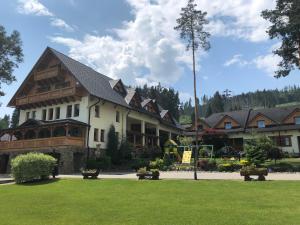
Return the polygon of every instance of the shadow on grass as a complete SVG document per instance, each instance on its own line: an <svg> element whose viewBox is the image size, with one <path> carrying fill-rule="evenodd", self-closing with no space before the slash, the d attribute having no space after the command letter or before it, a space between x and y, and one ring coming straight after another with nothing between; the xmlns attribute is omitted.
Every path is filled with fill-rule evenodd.
<svg viewBox="0 0 300 225"><path fill-rule="evenodd" d="M34 186L41 185L45 185L58 182L61 179L57 178L52 178L54 179L41 180L37 180L29 182L21 183L17 185L24 186Z"/></svg>

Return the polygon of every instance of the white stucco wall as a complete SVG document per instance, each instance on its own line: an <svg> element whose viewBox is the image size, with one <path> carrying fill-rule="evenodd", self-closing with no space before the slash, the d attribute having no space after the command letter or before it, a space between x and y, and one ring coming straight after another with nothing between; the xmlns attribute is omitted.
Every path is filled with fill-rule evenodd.
<svg viewBox="0 0 300 225"><path fill-rule="evenodd" d="M126 115L128 110L124 107L118 106L109 102L105 102L101 101L98 105L99 106L100 116L99 118L95 117L95 107L94 105L91 109L91 117L90 121L91 129L90 127L89 146L92 148L96 148L97 144L101 144L100 148L105 148L107 143L107 135L111 125L114 125L115 127L116 132L119 132L119 140L120 142L124 136L125 139L126 135ZM94 130L96 127L99 131L99 141L97 142L94 141ZM101 129L105 130L104 142L100 142L100 137ZM116 112L119 111L120 115L119 122L116 122ZM97 101L95 100L91 101L90 101L89 105L93 105Z"/></svg>
<svg viewBox="0 0 300 225"><path fill-rule="evenodd" d="M83 122L87 122L88 114L88 97L82 97L81 101L77 101L68 103L53 105L44 107L36 108L29 109L20 111L19 121L19 125L25 122L26 118L26 113L30 111L30 119L32 115L32 111L36 111L36 119L41 121L42 117L42 112L45 108L47 111L47 115L46 120L48 120L48 110L53 107L54 111L53 116L53 120L55 120L55 108L60 107L60 118L58 119L66 119L66 113L67 107L68 105L72 105L72 117L69 117L69 119L74 119ZM77 117L73 117L74 107L75 103L80 105L79 116Z"/></svg>
<svg viewBox="0 0 300 225"><path fill-rule="evenodd" d="M299 153L299 150L298 141L297 137L300 136L300 131L296 130L293 130L289 131L281 131L280 134L282 136L291 136L291 140L292 146L282 147L280 147L283 151L291 153ZM231 138L243 138L244 140L247 139L257 138L260 136L264 135L268 137L273 136L279 136L279 135L278 131L274 132L267 132L261 133L263 132L257 133L243 133L229 134L228 137Z"/></svg>

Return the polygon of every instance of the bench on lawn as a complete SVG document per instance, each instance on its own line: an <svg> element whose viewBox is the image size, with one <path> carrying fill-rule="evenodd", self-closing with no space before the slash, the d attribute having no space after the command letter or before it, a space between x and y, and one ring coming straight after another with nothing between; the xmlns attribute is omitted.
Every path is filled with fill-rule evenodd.
<svg viewBox="0 0 300 225"><path fill-rule="evenodd" d="M137 173L137 176L139 180L147 179L154 180L158 180L159 178L159 172L154 172L148 171L145 173Z"/></svg>
<svg viewBox="0 0 300 225"><path fill-rule="evenodd" d="M266 180L265 177L266 176L268 175L268 171L267 168L257 168L253 167L249 168L250 167L245 167L241 169L240 174L242 176L244 176L244 181L250 181L253 179L249 176L258 176L258 181L264 181Z"/></svg>
<svg viewBox="0 0 300 225"><path fill-rule="evenodd" d="M93 179L97 179L98 175L99 175L100 171L99 169L95 170L97 169L93 169L91 170L84 170L81 172L83 177L83 179L89 179L87 178Z"/></svg>

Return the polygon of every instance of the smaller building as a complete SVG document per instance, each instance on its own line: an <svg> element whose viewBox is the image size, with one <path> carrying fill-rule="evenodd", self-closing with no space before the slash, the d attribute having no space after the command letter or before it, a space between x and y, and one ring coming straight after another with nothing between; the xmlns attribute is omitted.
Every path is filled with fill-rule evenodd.
<svg viewBox="0 0 300 225"><path fill-rule="evenodd" d="M238 150L242 150L245 142L250 139L257 138L263 135L272 139L276 145L284 151L296 156L300 154L300 106L293 106L291 107L263 108L264 109L251 109L236 111L217 113L215 113L206 118L198 120L198 129L200 138L207 133L208 130L221 134L225 134L228 140L227 144ZM195 127L192 125L186 128L186 134L191 136L195 134Z"/></svg>

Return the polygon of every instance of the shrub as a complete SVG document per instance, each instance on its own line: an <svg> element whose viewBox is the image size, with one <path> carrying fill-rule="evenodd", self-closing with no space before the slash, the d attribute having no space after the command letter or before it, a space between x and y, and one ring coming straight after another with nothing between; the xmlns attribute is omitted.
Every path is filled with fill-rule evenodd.
<svg viewBox="0 0 300 225"><path fill-rule="evenodd" d="M218 171L223 172L233 172L238 170L241 169L241 165L238 163L222 163L224 164L219 164L218 167Z"/></svg>
<svg viewBox="0 0 300 225"><path fill-rule="evenodd" d="M248 166L250 164L248 160L241 160L240 163L241 166Z"/></svg>
<svg viewBox="0 0 300 225"><path fill-rule="evenodd" d="M87 162L86 169L103 169L101 170L109 169L111 166L111 158L108 156L104 156L96 160L92 159L88 160Z"/></svg>
<svg viewBox="0 0 300 225"><path fill-rule="evenodd" d="M150 172L152 172L152 179L154 180L158 180L160 175L160 173L158 169L151 169Z"/></svg>
<svg viewBox="0 0 300 225"><path fill-rule="evenodd" d="M262 137L255 140L252 140L248 143L245 146L247 160L251 163L257 166L259 166L264 163L267 157L267 153L270 149L274 148L274 146L271 139L267 137Z"/></svg>
<svg viewBox="0 0 300 225"><path fill-rule="evenodd" d="M275 161L275 165L276 163L276 161L283 158L284 154L282 150L280 148L274 147L272 148L270 148L267 152L267 158Z"/></svg>
<svg viewBox="0 0 300 225"><path fill-rule="evenodd" d="M150 161L149 166L151 169L157 169L162 170L164 166L164 162L163 159L158 158L157 157L155 161Z"/></svg>
<svg viewBox="0 0 300 225"><path fill-rule="evenodd" d="M126 140L123 140L120 145L119 149L120 155L121 153L121 158L126 160L130 160L132 159L132 155L131 154L133 150L133 146Z"/></svg>
<svg viewBox="0 0 300 225"><path fill-rule="evenodd" d="M137 158L139 159L135 159L131 161L131 168L137 171L139 168L144 167L148 167L149 165L149 160L145 159Z"/></svg>
<svg viewBox="0 0 300 225"><path fill-rule="evenodd" d="M11 161L11 167L12 175L17 183L21 183L33 181L38 180L48 179L52 172L56 164L56 159L51 156L40 153L27 153L29 154L20 155L15 158Z"/></svg>
<svg viewBox="0 0 300 225"><path fill-rule="evenodd" d="M300 172L300 167L294 166L288 163L282 162L281 163L273 164L268 166L269 169L274 172Z"/></svg>

